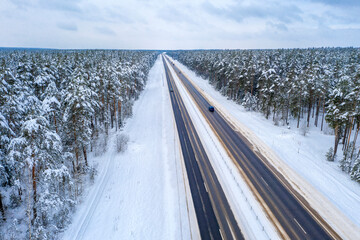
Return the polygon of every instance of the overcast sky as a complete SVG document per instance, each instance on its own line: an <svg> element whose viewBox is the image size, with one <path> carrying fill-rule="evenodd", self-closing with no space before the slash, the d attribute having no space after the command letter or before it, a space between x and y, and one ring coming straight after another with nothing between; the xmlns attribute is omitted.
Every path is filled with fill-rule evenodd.
<svg viewBox="0 0 360 240"><path fill-rule="evenodd" d="M0 47L78 48L127 49L202 49L215 48L219 49L278 48L295 48L331 46L360 46L360 0L251 0L247 1L235 0L116 0L0 0Z"/></svg>

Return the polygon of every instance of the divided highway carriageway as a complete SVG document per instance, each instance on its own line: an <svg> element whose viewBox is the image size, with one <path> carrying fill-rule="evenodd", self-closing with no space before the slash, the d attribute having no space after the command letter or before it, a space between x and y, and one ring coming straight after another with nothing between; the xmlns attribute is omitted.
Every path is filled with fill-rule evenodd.
<svg viewBox="0 0 360 240"><path fill-rule="evenodd" d="M242 177L246 182L270 219L273 223L279 234L284 239L342 239L326 222L272 165L259 153L253 151L251 145L219 111L209 112L208 108L211 104L197 89L192 83L168 57L163 55L163 59L168 83L175 117L192 195L197 218L202 239L226 239L243 239L241 232L222 189L216 176L183 103L170 72L169 66L173 68L177 76L183 84L204 117L237 167ZM216 230L221 228L219 237Z"/></svg>
<svg viewBox="0 0 360 240"><path fill-rule="evenodd" d="M184 160L190 188L201 238L205 240L210 239L244 239L240 229L215 173L211 165L207 155L185 107L170 71L168 65L163 57L165 72L170 94L171 101Z"/></svg>

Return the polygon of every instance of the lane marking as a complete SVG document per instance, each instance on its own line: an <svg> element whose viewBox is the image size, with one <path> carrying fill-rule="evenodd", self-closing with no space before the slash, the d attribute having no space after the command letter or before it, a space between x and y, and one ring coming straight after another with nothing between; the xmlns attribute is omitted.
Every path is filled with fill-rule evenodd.
<svg viewBox="0 0 360 240"><path fill-rule="evenodd" d="M234 232L232 228L233 227L230 227L230 231L233 238L234 239L236 239L235 233ZM227 221L229 226L232 226L232 224L230 224L230 222L228 218L228 216L226 216L226 221Z"/></svg>
<svg viewBox="0 0 360 240"><path fill-rule="evenodd" d="M224 239L221 229L219 227L219 231L222 239Z"/></svg>
<svg viewBox="0 0 360 240"><path fill-rule="evenodd" d="M297 224L302 230L307 236L307 233L299 223L294 217L294 220Z"/></svg>
<svg viewBox="0 0 360 240"><path fill-rule="evenodd" d="M265 184L269 187L268 183L262 178L264 177L261 177L261 178Z"/></svg>
<svg viewBox="0 0 360 240"><path fill-rule="evenodd" d="M204 185L207 193L208 191L209 193L207 186L207 185L204 181Z"/></svg>

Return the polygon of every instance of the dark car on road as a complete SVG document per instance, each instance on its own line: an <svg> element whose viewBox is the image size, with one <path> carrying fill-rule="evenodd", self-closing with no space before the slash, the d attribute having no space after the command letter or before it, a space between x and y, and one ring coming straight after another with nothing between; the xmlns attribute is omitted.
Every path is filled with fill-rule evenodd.
<svg viewBox="0 0 360 240"><path fill-rule="evenodd" d="M213 106L209 106L209 108L208 108L210 112L214 112L214 107Z"/></svg>

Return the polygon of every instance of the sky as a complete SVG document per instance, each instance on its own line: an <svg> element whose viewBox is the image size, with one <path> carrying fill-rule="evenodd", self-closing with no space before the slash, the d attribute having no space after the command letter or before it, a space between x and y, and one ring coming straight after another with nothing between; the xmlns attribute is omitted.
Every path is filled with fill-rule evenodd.
<svg viewBox="0 0 360 240"><path fill-rule="evenodd" d="M335 47L360 47L360 0L225 0L75 0L0 0L0 47L22 47L76 49L186 49L257 49L280 48Z"/></svg>

